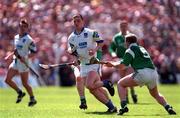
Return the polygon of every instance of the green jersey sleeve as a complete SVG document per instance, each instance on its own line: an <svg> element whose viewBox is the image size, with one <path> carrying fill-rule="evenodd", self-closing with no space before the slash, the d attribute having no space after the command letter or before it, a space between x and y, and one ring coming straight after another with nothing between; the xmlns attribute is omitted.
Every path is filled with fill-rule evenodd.
<svg viewBox="0 0 180 118"><path fill-rule="evenodd" d="M116 48L117 48L115 43L113 42L112 42L109 47L109 51L112 55L113 52L116 52Z"/></svg>
<svg viewBox="0 0 180 118"><path fill-rule="evenodd" d="M121 64L126 64L124 65L129 66L131 63L135 55L134 54L132 50L131 49L127 49L124 56L123 55L123 60L122 58Z"/></svg>
<svg viewBox="0 0 180 118"><path fill-rule="evenodd" d="M103 50L99 49L98 48L96 57L100 60L102 59L102 51Z"/></svg>
<svg viewBox="0 0 180 118"><path fill-rule="evenodd" d="M109 51L111 54L112 56L112 53L116 53L117 57L122 58L124 55L126 50L125 45L125 41L124 36L123 36L119 33L117 33L113 38L112 42L109 47Z"/></svg>

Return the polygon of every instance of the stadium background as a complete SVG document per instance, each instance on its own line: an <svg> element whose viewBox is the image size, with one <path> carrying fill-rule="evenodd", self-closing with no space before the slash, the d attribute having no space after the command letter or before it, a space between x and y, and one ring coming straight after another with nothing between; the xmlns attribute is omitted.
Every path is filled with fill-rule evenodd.
<svg viewBox="0 0 180 118"><path fill-rule="evenodd" d="M38 81L32 74L30 77L30 83L34 86L45 85L49 86L54 85L70 86L75 84L74 75L73 77L72 69L68 68L59 68L47 70L40 69L38 66L39 63L60 63L72 61L72 60L65 50L67 47L67 40L68 36L73 30L71 19L72 15L79 12L84 16L87 27L95 29L99 32L105 41L105 45L103 48L103 60L112 60L108 52L107 48L114 34L118 32L118 27L121 20L125 19L129 22L130 30L136 34L140 38L139 43L147 49L152 57L160 75L160 83L180 83L180 0L28 0L4 0L0 2L0 67L0 87L8 87L4 82L4 78L6 74L8 65L11 62L4 62L4 57L13 50L13 38L17 31L18 23L19 19L25 17L31 22L31 35L37 44L38 50L37 56L32 59L31 66L38 72L41 77ZM104 68L103 69L103 79L113 79L113 82L117 80L119 75L116 70ZM21 83L17 76L14 80L19 84Z"/></svg>

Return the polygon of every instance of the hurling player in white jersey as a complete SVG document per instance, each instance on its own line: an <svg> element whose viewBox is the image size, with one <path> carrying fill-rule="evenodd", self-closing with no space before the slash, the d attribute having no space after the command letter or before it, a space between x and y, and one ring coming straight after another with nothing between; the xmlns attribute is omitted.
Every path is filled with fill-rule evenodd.
<svg viewBox="0 0 180 118"><path fill-rule="evenodd" d="M29 24L26 19L21 19L19 23L19 34L16 35L14 39L14 43L15 51L11 53L11 54L6 57L5 56L5 60L13 59L13 60L9 67L7 75L5 81L8 85L16 91L18 95L17 98L16 103L22 102L21 101L24 96L25 96L25 92L21 92L23 91L12 81L12 79L14 76L19 74L21 78L23 86L24 86L28 93L30 97L30 102L29 100L28 106L32 106L36 104L37 102L35 99L31 86L28 83L28 78L29 70L27 66L23 63L27 63L28 65L28 58L33 57L37 50L35 45L31 37L27 32L29 31Z"/></svg>
<svg viewBox="0 0 180 118"><path fill-rule="evenodd" d="M103 87L107 88L109 92L111 95L112 97L114 94L114 90L113 86L111 82L106 80L107 81L101 81L99 73L100 65L96 64L90 64L90 60L92 57L96 57L96 53L98 49L102 47L103 43L103 41L99 36L97 32L88 28L84 28L84 20L82 16L83 15L77 14L73 16L73 21L75 29L75 31L71 33L71 34L68 39L69 49L68 47L68 52L76 57L80 62L80 76L76 76L76 79L77 89L80 96L81 102L80 108L82 109L86 109L87 107L85 98L84 87L86 86L87 89L89 89L90 93L94 95L96 99L103 103L104 104L108 107L108 113L113 113L117 111L116 106L115 108L112 102L109 98L107 92Z"/></svg>

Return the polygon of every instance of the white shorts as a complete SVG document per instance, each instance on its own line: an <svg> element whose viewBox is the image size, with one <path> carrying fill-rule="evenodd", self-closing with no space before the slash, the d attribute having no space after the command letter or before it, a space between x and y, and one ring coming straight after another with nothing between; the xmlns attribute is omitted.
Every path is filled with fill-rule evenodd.
<svg viewBox="0 0 180 118"><path fill-rule="evenodd" d="M10 64L9 68L12 68L19 71L21 74L21 72L25 72L29 71L29 68L25 66L26 65L21 62L19 61L21 60L14 59L12 63Z"/></svg>
<svg viewBox="0 0 180 118"><path fill-rule="evenodd" d="M99 73L99 75L101 75L100 71L101 73L100 65L98 64L92 64L90 65L80 65L80 76L82 77L86 77L90 71L95 71Z"/></svg>
<svg viewBox="0 0 180 118"><path fill-rule="evenodd" d="M79 77L80 77L80 73L79 68L73 65L71 66L74 72L74 74L76 78Z"/></svg>
<svg viewBox="0 0 180 118"><path fill-rule="evenodd" d="M136 72L135 72L133 76L134 76L134 79L138 84L140 86L146 85L149 89L152 89L157 85L158 75L157 71L153 69L147 68L143 69L136 70L138 71Z"/></svg>

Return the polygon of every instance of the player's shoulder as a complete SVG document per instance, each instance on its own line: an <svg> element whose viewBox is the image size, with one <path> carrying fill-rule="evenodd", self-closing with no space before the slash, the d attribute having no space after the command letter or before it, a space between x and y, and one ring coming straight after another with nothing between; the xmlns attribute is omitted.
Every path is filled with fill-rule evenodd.
<svg viewBox="0 0 180 118"><path fill-rule="evenodd" d="M17 34L13 37L16 39L20 38L19 37L19 34Z"/></svg>
<svg viewBox="0 0 180 118"><path fill-rule="evenodd" d="M88 28L83 29L86 31L84 32L88 32L93 34L98 33L97 30Z"/></svg>
<svg viewBox="0 0 180 118"><path fill-rule="evenodd" d="M140 46L138 44L134 43L130 45L128 49L133 50L131 51L135 52L139 51Z"/></svg>
<svg viewBox="0 0 180 118"><path fill-rule="evenodd" d="M134 59L135 55L134 50L130 47L127 49L126 49L125 53L128 54L126 53L130 54Z"/></svg>
<svg viewBox="0 0 180 118"><path fill-rule="evenodd" d="M69 42L73 41L74 37L75 39L75 35L73 31L69 36L68 39L68 41L71 41Z"/></svg>
<svg viewBox="0 0 180 118"><path fill-rule="evenodd" d="M113 36L113 41L114 41L121 37L121 34L119 32L117 33Z"/></svg>
<svg viewBox="0 0 180 118"><path fill-rule="evenodd" d="M88 28L84 28L84 31L87 32L93 32L95 30Z"/></svg>
<svg viewBox="0 0 180 118"><path fill-rule="evenodd" d="M34 42L32 37L28 34L26 34L23 38L27 40L27 41L31 43L32 42Z"/></svg>
<svg viewBox="0 0 180 118"><path fill-rule="evenodd" d="M27 33L25 37L28 39L32 40L32 37L28 34Z"/></svg>
<svg viewBox="0 0 180 118"><path fill-rule="evenodd" d="M98 31L94 29L88 29L88 30L92 35L93 38L99 38L100 37Z"/></svg>
<svg viewBox="0 0 180 118"><path fill-rule="evenodd" d="M87 28L84 29L84 35L86 32L87 35L91 37L92 36L94 38L99 38L99 35L97 31L98 30Z"/></svg>

